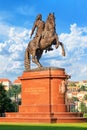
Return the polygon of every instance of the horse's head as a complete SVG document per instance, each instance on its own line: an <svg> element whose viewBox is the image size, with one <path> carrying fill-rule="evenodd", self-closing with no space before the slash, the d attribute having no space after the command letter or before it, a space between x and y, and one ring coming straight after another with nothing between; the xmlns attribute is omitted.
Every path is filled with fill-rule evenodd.
<svg viewBox="0 0 87 130"><path fill-rule="evenodd" d="M55 21L55 18L54 13L49 13L47 20L50 21Z"/></svg>
<svg viewBox="0 0 87 130"><path fill-rule="evenodd" d="M46 21L45 26L47 30L53 29L54 31L55 27L55 18L54 13L49 13L49 14Z"/></svg>

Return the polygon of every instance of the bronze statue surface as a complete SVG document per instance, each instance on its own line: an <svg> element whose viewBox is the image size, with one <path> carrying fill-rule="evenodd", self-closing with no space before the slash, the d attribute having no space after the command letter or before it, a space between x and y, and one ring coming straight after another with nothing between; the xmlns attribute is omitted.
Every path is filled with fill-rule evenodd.
<svg viewBox="0 0 87 130"><path fill-rule="evenodd" d="M25 66L25 70L30 70L30 54L32 57L32 62L33 62L39 67L37 68L41 68L42 66L39 61L39 59L40 59L42 55L44 50L45 50L45 52L53 50L51 46L54 45L55 45L56 50L59 46L59 44L62 48L62 55L65 56L65 52L64 47L62 42L60 42L58 36L56 32L55 23L55 17L53 13L50 13L47 18L46 22L42 21L42 16L40 13L37 17L31 32L31 36L30 36L31 38L34 33L35 29L36 29L35 37L30 41L25 51L25 63L24 61Z"/></svg>

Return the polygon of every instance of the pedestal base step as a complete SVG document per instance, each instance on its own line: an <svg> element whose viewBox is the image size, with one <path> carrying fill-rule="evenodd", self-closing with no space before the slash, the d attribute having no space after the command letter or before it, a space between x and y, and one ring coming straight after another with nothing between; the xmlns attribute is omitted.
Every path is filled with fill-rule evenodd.
<svg viewBox="0 0 87 130"><path fill-rule="evenodd" d="M73 118L68 117L54 118L38 118L40 117L36 118L32 118L28 117L30 118L26 117L28 118L24 117L1 117L0 120L0 122L12 122L19 123L17 122L21 123L19 122L33 123L82 123L87 122L87 118L79 117L71 117Z"/></svg>
<svg viewBox="0 0 87 130"><path fill-rule="evenodd" d="M49 118L39 118L41 117L37 118L33 118L27 117L28 118L24 117L2 117L1 119L0 117L0 122L12 122L19 123L23 122L30 123L51 123L51 119Z"/></svg>
<svg viewBox="0 0 87 130"><path fill-rule="evenodd" d="M79 117L70 117L72 118L68 117L60 117L62 118L57 118L56 122L54 123L86 123L87 122L87 118Z"/></svg>
<svg viewBox="0 0 87 130"><path fill-rule="evenodd" d="M45 118L50 117L54 118L55 116L55 118L64 117L83 117L83 113L78 113L80 112L76 113L78 112L56 112L52 113L48 112L42 113L44 112L32 113L26 112L28 113L20 112L13 112L15 113L8 112L10 113L6 113L6 117L27 117L25 118L30 117L31 118L32 117L36 118L37 117L41 118L44 117Z"/></svg>
<svg viewBox="0 0 87 130"><path fill-rule="evenodd" d="M15 112L13 113L6 113L6 117L0 117L0 122L21 122L36 123L80 123L87 122L87 118L83 118L82 116L84 115L82 113L72 112L56 112L52 113L48 112L42 113L44 112L32 113L27 112L29 113Z"/></svg>

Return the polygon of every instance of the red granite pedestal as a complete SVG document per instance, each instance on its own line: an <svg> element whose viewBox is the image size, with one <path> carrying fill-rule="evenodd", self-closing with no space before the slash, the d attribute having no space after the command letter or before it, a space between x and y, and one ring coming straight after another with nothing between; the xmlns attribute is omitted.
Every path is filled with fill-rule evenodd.
<svg viewBox="0 0 87 130"><path fill-rule="evenodd" d="M61 93L60 90L61 84L62 86L62 81L63 81L67 78L67 74L66 76L64 69L60 69L48 68L46 69L34 71L27 71L23 73L22 77L20 77L22 84L22 106L20 108L20 112L35 112L35 113L39 112L43 112L43 113L47 112L51 113L56 112L66 112L65 97L65 93Z"/></svg>
<svg viewBox="0 0 87 130"><path fill-rule="evenodd" d="M24 71L21 77L18 77L21 79L22 85L22 104L19 108L19 112L17 113L6 113L6 117L1 119L0 117L0 122L30 122L35 123L33 122L42 123L55 123L74 122L86 122L87 120L87 119L82 117L84 115L81 113L77 113L67 112L67 107L65 104L65 99L66 87L67 87L65 83L66 79L68 79L68 75L65 73L65 69L61 68L55 68L49 67L51 68L43 68L40 70L37 69L29 71Z"/></svg>

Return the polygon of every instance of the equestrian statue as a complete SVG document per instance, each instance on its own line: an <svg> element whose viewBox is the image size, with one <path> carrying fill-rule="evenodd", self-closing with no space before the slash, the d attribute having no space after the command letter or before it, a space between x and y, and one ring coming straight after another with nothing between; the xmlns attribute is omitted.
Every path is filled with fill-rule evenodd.
<svg viewBox="0 0 87 130"><path fill-rule="evenodd" d="M28 70L30 70L30 54L32 57L32 62L36 64L38 66L38 70L39 69L43 67L39 61L42 55L44 50L46 51L44 52L51 51L53 50L52 45L55 45L56 50L59 46L60 45L62 49L62 55L65 56L65 51L63 43L59 41L58 35L57 35L55 27L55 18L54 13L49 13L48 17L47 18L46 22L42 21L42 15L40 14L36 17L36 21L34 22L34 26L33 26L30 37L31 38L35 31L36 30L35 36L34 37L29 43L25 51L25 58L24 63L26 72Z"/></svg>

